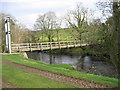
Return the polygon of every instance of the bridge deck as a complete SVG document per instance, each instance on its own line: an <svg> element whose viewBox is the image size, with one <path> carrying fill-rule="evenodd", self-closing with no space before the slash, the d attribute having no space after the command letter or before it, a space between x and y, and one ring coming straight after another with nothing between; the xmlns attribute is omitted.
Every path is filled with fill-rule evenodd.
<svg viewBox="0 0 120 90"><path fill-rule="evenodd" d="M28 51L43 50L47 50L52 49L50 50L54 49L58 49L65 48L74 47L85 46L88 44L81 44L80 41L62 41L60 42L49 42L35 43L26 43L16 44L12 44L12 52L17 52Z"/></svg>

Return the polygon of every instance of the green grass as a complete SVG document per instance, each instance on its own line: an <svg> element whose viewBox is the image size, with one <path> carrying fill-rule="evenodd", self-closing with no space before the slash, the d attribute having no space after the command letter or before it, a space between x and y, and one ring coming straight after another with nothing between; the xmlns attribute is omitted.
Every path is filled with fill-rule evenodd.
<svg viewBox="0 0 120 90"><path fill-rule="evenodd" d="M23 57L22 57L19 55L3 55L3 60L9 60L9 61L21 64L32 67L44 70L51 71L53 72L62 74L78 78L87 80L92 81L103 84L105 85L118 87L118 79L114 78L107 77L103 76L95 75L82 72L80 72L70 69L69 66L65 65L52 65L48 64L38 61L33 60L31 59L27 59Z"/></svg>
<svg viewBox="0 0 120 90"><path fill-rule="evenodd" d="M70 32L71 32L70 29L69 29L63 28L65 29L58 29L59 33L59 41L74 41L75 40L73 36L72 36ZM39 37L40 41L44 42L48 42L49 41L48 38L44 32L43 36L43 40L42 37L41 32L37 32L36 35L37 33L37 37ZM55 29L52 33L53 37L54 35L53 40L56 41L57 41L57 31ZM66 38L66 36L67 36L67 37Z"/></svg>
<svg viewBox="0 0 120 90"><path fill-rule="evenodd" d="M20 69L13 67L15 66L11 66L4 64L3 65L3 71L2 75L4 76L2 76L4 80L6 80L12 85L18 88L74 88L76 87L66 84L56 81L52 80L36 74L34 74L30 72L24 71Z"/></svg>

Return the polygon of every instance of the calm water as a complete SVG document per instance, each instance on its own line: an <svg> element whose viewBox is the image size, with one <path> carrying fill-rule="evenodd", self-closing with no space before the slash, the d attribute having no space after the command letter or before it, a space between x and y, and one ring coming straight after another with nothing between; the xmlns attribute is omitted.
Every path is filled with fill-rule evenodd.
<svg viewBox="0 0 120 90"><path fill-rule="evenodd" d="M76 67L76 70L89 73L93 74L106 76L113 77L117 77L118 75L116 71L116 69L112 63L103 61L103 60L100 61L96 60L92 60L90 56L86 56L82 57L79 55L69 55L59 54L55 54L48 52L41 52L35 51L37 52L27 52L29 58L42 61L49 64L68 64L72 65Z"/></svg>

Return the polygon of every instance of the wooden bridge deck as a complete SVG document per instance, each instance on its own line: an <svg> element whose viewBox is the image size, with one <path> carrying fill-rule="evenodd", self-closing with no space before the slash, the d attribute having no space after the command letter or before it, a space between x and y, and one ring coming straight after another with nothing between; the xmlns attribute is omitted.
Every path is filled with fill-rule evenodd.
<svg viewBox="0 0 120 90"><path fill-rule="evenodd" d="M75 47L85 46L88 44L81 44L80 41L62 41L58 42L49 42L35 43L26 43L16 44L12 44L12 52L16 52L29 51L43 50L47 50L51 49L49 50L56 49L66 48Z"/></svg>

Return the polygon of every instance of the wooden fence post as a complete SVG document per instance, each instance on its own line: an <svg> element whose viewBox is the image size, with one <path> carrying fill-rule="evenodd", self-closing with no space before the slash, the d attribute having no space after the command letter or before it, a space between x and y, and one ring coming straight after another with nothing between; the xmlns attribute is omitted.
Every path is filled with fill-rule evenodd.
<svg viewBox="0 0 120 90"><path fill-rule="evenodd" d="M80 48L81 46L81 41L77 41L80 43Z"/></svg>
<svg viewBox="0 0 120 90"><path fill-rule="evenodd" d="M30 51L32 51L31 47L31 43L29 43L29 47Z"/></svg>
<svg viewBox="0 0 120 90"><path fill-rule="evenodd" d="M58 44L60 50L61 48L60 42L59 41Z"/></svg>
<svg viewBox="0 0 120 90"><path fill-rule="evenodd" d="M78 41L76 41L76 46L80 46L80 42Z"/></svg>
<svg viewBox="0 0 120 90"><path fill-rule="evenodd" d="M67 40L67 48L69 48L69 44Z"/></svg>
<svg viewBox="0 0 120 90"><path fill-rule="evenodd" d="M18 52L20 52L20 43L18 46Z"/></svg>
<svg viewBox="0 0 120 90"><path fill-rule="evenodd" d="M39 51L39 43L37 43L37 47Z"/></svg>
<svg viewBox="0 0 120 90"><path fill-rule="evenodd" d="M76 49L76 41L74 41L74 46Z"/></svg>
<svg viewBox="0 0 120 90"><path fill-rule="evenodd" d="M43 50L42 45L42 43L40 43L40 47L41 51Z"/></svg>
<svg viewBox="0 0 120 90"><path fill-rule="evenodd" d="M52 43L50 41L50 50L52 50Z"/></svg>
<svg viewBox="0 0 120 90"><path fill-rule="evenodd" d="M38 43L39 47L39 51L40 49L40 43Z"/></svg>

